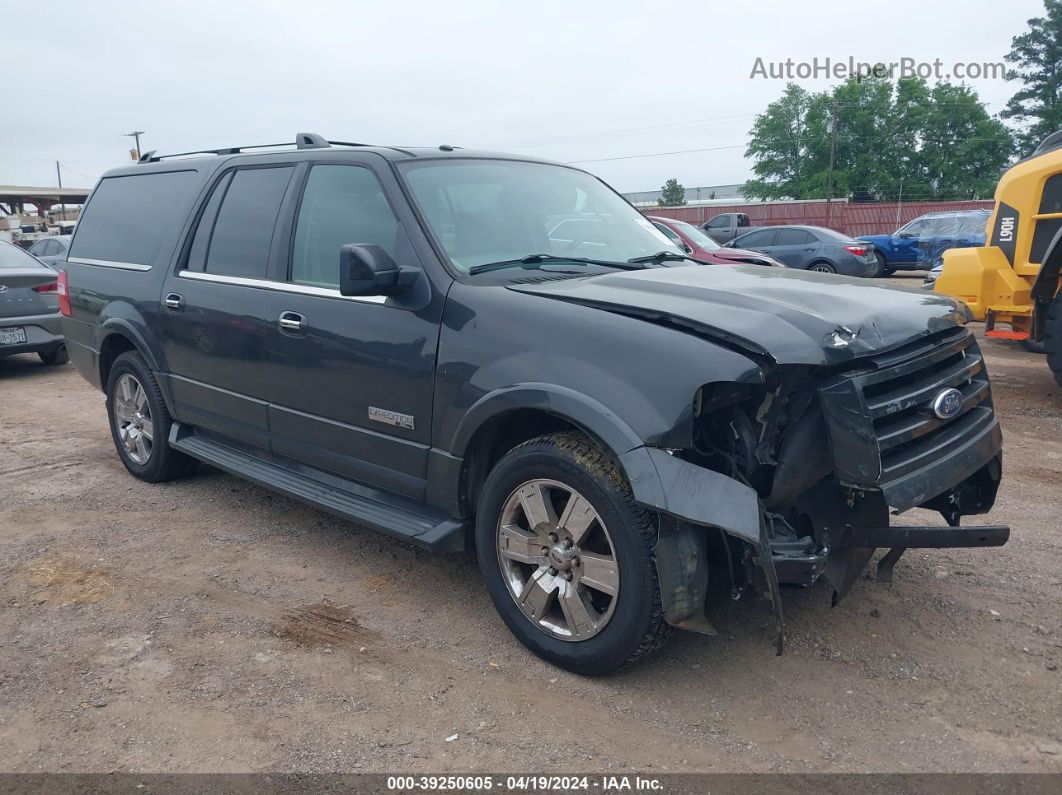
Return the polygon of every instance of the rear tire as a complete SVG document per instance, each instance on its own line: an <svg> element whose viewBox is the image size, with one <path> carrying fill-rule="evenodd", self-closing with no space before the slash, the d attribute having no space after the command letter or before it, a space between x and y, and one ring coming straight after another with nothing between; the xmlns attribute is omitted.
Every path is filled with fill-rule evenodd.
<svg viewBox="0 0 1062 795"><path fill-rule="evenodd" d="M46 352L39 352L38 355L43 364L50 366L61 365L65 364L69 362L69 355L66 344L62 344Z"/></svg>
<svg viewBox="0 0 1062 795"><path fill-rule="evenodd" d="M1047 356L1047 362L1053 374L1057 384L1062 388L1062 294L1055 297L1049 306L1045 322L1045 328L1044 345Z"/></svg>
<svg viewBox="0 0 1062 795"><path fill-rule="evenodd" d="M505 455L488 476L479 501L476 528L478 558L487 590L502 619L521 643L548 662L578 674L597 675L608 673L641 659L662 646L672 630L663 617L654 553L658 530L649 513L635 503L629 486L614 462L585 435L567 432L538 437L518 446Z"/></svg>
<svg viewBox="0 0 1062 795"><path fill-rule="evenodd" d="M824 261L819 261L813 263L808 266L807 270L814 272L836 274L837 272L835 268L831 263Z"/></svg>
<svg viewBox="0 0 1062 795"><path fill-rule="evenodd" d="M138 478L150 482L161 482L184 476L195 470L197 461L171 448L167 440L173 423L153 372L138 352L130 351L119 355L112 364L107 382L106 403L113 441L120 458L129 472Z"/></svg>

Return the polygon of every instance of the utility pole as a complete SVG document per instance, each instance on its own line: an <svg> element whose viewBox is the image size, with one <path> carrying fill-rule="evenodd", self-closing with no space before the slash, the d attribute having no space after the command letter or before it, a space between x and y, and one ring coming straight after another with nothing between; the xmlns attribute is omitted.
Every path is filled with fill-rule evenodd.
<svg viewBox="0 0 1062 795"><path fill-rule="evenodd" d="M903 185L902 179L899 186L899 193L897 205L896 218L896 225L898 229L899 227L901 219L902 197Z"/></svg>
<svg viewBox="0 0 1062 795"><path fill-rule="evenodd" d="M145 134L145 131L135 131L125 134L121 134L125 137L133 137L135 141L135 151L136 155L135 159L139 160L141 153L139 139L141 135Z"/></svg>
<svg viewBox="0 0 1062 795"><path fill-rule="evenodd" d="M830 144L830 151L827 180L826 219L825 225L829 228L831 220L831 215L833 191L833 175L834 171L837 127L837 103L834 99L831 104L831 121Z"/></svg>
<svg viewBox="0 0 1062 795"><path fill-rule="evenodd" d="M60 165L59 161L56 161L56 169L58 184L58 188L62 191L62 186ZM62 201L62 197L60 194L59 198L60 202L61 214L62 220L66 221L65 214L65 205Z"/></svg>

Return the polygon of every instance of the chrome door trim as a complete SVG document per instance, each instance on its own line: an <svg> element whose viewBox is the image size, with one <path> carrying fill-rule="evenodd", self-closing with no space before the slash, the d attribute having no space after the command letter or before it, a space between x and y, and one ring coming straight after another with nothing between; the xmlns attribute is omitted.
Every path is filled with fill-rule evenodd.
<svg viewBox="0 0 1062 795"><path fill-rule="evenodd" d="M153 266L134 263L73 257L68 257L67 261L71 263L126 270L137 271L150 271Z"/></svg>
<svg viewBox="0 0 1062 795"><path fill-rule="evenodd" d="M337 289L327 288L261 279L223 275L194 271L183 270L178 273L178 277L182 278L272 290L280 292L300 294L353 301L363 303L384 304L388 296L344 296Z"/></svg>

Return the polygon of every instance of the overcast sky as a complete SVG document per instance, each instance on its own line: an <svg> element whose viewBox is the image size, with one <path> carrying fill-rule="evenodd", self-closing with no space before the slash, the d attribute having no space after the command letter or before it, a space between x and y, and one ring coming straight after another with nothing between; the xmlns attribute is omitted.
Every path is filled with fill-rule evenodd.
<svg viewBox="0 0 1062 795"><path fill-rule="evenodd" d="M653 190L673 175L689 187L741 182L750 174L743 152L752 118L783 90L784 81L749 78L756 59L893 61L905 56L922 61L1000 62L1028 18L1043 14L1041 0L894 0L888 3L673 0L664 3L591 0L332 2L305 0L278 2L50 0L45 4L7 2L0 31L6 90L0 112L0 184L55 185L55 160L63 162L63 184L89 188L106 169L127 162L131 140L117 134L144 129L142 148L170 152L228 145L288 141L299 131L313 131L335 139L390 144L456 145L518 152L581 164L624 191ZM1015 83L969 80L995 114L1016 89ZM729 148L653 157L634 156L715 147ZM820 89L835 81L797 80L808 89Z"/></svg>

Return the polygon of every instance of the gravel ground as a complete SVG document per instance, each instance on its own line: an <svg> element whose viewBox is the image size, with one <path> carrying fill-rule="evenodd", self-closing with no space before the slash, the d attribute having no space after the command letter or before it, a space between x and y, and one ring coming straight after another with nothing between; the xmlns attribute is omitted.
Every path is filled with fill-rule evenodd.
<svg viewBox="0 0 1062 795"><path fill-rule="evenodd" d="M522 650L495 615L470 556L434 557L206 468L191 480L147 485L126 474L111 446L102 399L70 367L44 368L35 357L0 358L0 771L239 771L510 772L638 769L648 771L1062 771L1062 398L1042 359L1010 343L984 343L1006 438L1006 475L996 508L984 521L1012 525L1012 540L1002 549L912 551L899 562L893 586L862 580L840 607L830 609L828 586L785 592L790 642L785 656L772 657L770 625L762 603L727 605L713 611L719 637L678 633L657 657L615 676L587 680L549 667ZM891 281L918 285L921 275Z"/></svg>

